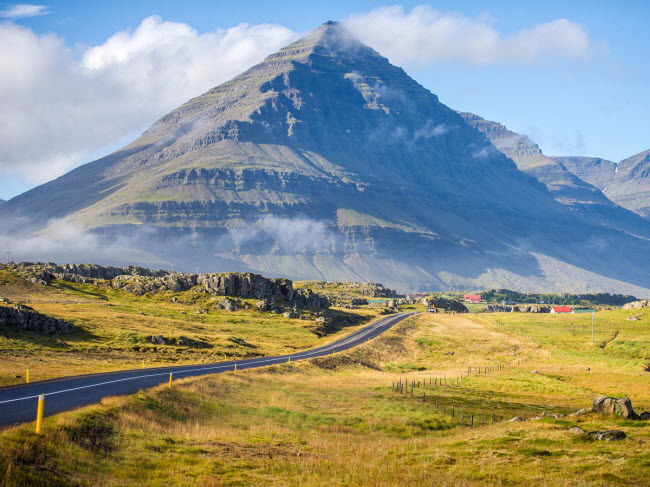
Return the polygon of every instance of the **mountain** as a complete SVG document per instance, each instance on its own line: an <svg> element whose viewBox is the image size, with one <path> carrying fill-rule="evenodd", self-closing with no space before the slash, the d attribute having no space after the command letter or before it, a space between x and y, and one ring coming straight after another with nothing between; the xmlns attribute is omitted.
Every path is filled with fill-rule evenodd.
<svg viewBox="0 0 650 487"><path fill-rule="evenodd" d="M604 191L614 178L616 173L617 163L599 158L571 156L562 157L552 156L553 159L562 165L580 179L603 191Z"/></svg>
<svg viewBox="0 0 650 487"><path fill-rule="evenodd" d="M520 170L534 177L548 188L556 201L568 207L584 221L634 234L647 235L648 223L628 209L618 201L612 199L600 184L607 180L607 171L611 170L613 175L616 164L600 159L582 158L584 167L582 171L576 169L576 158L567 158L549 157L543 154L540 148L529 137L511 131L498 122L486 120L474 114L458 112L467 123L481 133L487 136L497 149L513 160ZM590 174L586 178L583 173Z"/></svg>
<svg viewBox="0 0 650 487"><path fill-rule="evenodd" d="M583 219L553 197L545 185L518 169L516 164L434 95L372 49L355 40L340 24L329 22L230 81L211 89L162 117L133 143L103 158L80 167L59 178L13 198L0 208L0 216L6 228L15 221L11 234L36 235L47 241L71 231L55 224L62 219L99 239L106 246L128 243L142 254L118 253L114 259L137 259L156 258L169 265L206 270L252 270L270 276L281 275L299 279L380 281L401 291L489 286L536 291L613 291L643 296L649 293L650 277L638 263L647 263L650 247L650 226L631 232Z"/></svg>
<svg viewBox="0 0 650 487"><path fill-rule="evenodd" d="M602 189L605 195L617 204L630 210L645 218L650 220L650 149L621 161L617 164L612 162L594 158L564 157L554 157L559 161L566 165L574 174L586 181L594 180L594 185Z"/></svg>

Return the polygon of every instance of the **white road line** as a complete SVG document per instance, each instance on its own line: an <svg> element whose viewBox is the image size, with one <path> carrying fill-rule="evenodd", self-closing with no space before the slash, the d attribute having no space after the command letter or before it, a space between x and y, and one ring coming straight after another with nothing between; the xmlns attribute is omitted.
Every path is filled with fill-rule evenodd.
<svg viewBox="0 0 650 487"><path fill-rule="evenodd" d="M238 365L249 366L272 362L285 358L292 358L303 359L310 355L324 352L347 344L365 336L380 327L394 321L397 317L390 317L381 320L372 326L357 335L352 336L324 347L308 352L299 352L295 355L279 356L263 360L256 360L252 362L248 362L238 363ZM233 364L181 370L174 370L171 372L164 372L120 379L71 388L47 393L44 395L49 396L69 392L112 384L122 382L160 376L165 376L170 373L179 374L209 370L229 369L234 367L235 363ZM37 398L39 394L1 401L0 404L15 402Z"/></svg>

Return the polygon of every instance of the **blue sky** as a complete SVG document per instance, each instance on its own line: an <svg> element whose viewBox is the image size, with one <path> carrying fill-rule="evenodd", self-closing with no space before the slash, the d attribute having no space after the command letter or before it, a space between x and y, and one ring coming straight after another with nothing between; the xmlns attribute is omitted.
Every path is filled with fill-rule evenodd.
<svg viewBox="0 0 650 487"><path fill-rule="evenodd" d="M648 109L650 102L650 46L646 23L650 16L650 1L535 2L483 1L400 2L401 10L392 3L369 1L290 2L286 1L160 1L42 2L21 10L13 3L0 3L4 18L0 24L0 70L10 75L0 82L0 153L0 198L8 198L127 143L167 110L227 79L304 32L328 20L356 19L363 40L377 48L452 108L476 113L529 136L549 155L590 155L617 161L650 148ZM388 42L371 31L376 21L389 22L393 15L402 26ZM435 44L428 35L440 26L439 19L453 23L457 37L443 37ZM480 50L468 40L490 38L490 34L499 37L493 50ZM422 30L420 40L404 39L415 29ZM547 25L559 29L557 35L537 26ZM170 40L171 47L157 49L162 40ZM525 46L534 41L539 43L536 48ZM381 6L394 8L376 13ZM160 18L142 23L153 15ZM185 80L177 72L188 73Z"/></svg>

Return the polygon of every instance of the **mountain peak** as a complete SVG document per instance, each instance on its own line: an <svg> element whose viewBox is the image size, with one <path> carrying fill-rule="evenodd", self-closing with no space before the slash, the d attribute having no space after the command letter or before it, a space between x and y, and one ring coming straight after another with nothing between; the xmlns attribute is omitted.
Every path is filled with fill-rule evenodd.
<svg viewBox="0 0 650 487"><path fill-rule="evenodd" d="M281 58L289 59L295 61L304 62L313 54L318 54L327 56L347 54L345 57L357 57L361 55L371 55L380 57L378 53L358 40L342 23L329 20L320 26L312 30L300 39L277 52L267 57L266 61L272 61Z"/></svg>

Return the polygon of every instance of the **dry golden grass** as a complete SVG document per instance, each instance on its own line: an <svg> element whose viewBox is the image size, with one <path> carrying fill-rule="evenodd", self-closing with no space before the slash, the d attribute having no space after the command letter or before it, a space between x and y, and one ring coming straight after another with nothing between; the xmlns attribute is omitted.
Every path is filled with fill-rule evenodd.
<svg viewBox="0 0 650 487"><path fill-rule="evenodd" d="M73 322L81 331L68 336L48 337L4 328L0 338L0 386L22 383L25 379L25 371L29 368L31 381L44 380L59 377L140 367L144 360L145 367L164 365L215 362L226 359L283 354L324 344L350 332L379 315L378 310L332 310L329 315L340 322L339 330L331 330L327 336L321 338L315 331L319 326L313 313L304 312L301 319L287 319L280 314L262 313L253 308L254 300L243 300L241 305L248 304L249 308L233 312L216 309L216 301L209 294L192 291L177 293L166 292L151 296L135 296L123 291L57 281L46 287L33 284L5 270L0 272L0 295L27 304L42 313ZM212 348L191 348L172 344L181 336L209 344ZM160 335L172 343L154 346L146 337ZM205 309L205 315L196 313Z"/></svg>
<svg viewBox="0 0 650 487"><path fill-rule="evenodd" d="M538 326L538 317L491 315L485 318L457 315L419 315L358 349L336 356L268 368L178 381L171 390L161 387L126 398L112 398L99 405L47 419L42 437L31 434L33 425L26 425L0 433L0 472L6 485L42 484L47 485L371 485L375 486L414 485L526 485L534 486L649 485L650 431L649 423L593 416L490 424L492 411L505 418L517 415L532 417L544 412L568 412L588 405L597 393L629 393L636 407L649 405L650 383L633 361L600 347L593 347L565 331L580 325L579 318L544 317ZM415 389L415 397L391 391L391 383L399 377L422 381L429 377L453 377L471 367L496 365L513 366L504 370L464 378L461 384ZM619 428L629 436L621 442L597 442L584 435L571 435L569 428L576 425L586 430ZM609 316L621 335L642 342L649 334L635 322L627 322L623 311ZM459 427L459 418L435 409L434 397L448 407L454 401L457 410L476 415L477 427ZM621 384L616 388L606 376L612 373ZM418 395L425 390L429 397L424 403ZM644 353L637 346L631 355Z"/></svg>

